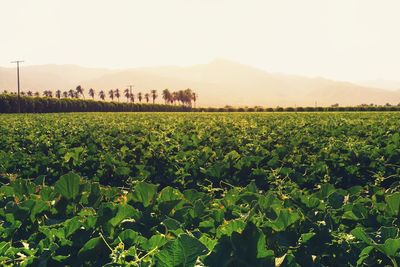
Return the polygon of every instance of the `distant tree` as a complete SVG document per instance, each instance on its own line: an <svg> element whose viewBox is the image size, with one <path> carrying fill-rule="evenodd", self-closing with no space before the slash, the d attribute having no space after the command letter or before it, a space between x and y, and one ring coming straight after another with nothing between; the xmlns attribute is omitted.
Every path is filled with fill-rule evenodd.
<svg viewBox="0 0 400 267"><path fill-rule="evenodd" d="M99 93L99 95L100 99L104 101L106 96L105 95L104 91L102 89Z"/></svg>
<svg viewBox="0 0 400 267"><path fill-rule="evenodd" d="M196 108L196 102L198 98L198 96L194 91L192 94L192 99L194 103L194 107Z"/></svg>
<svg viewBox="0 0 400 267"><path fill-rule="evenodd" d="M169 104L167 103L171 102L172 96L171 91L170 93L169 89L164 89L162 93L162 96L165 102L165 104Z"/></svg>
<svg viewBox="0 0 400 267"><path fill-rule="evenodd" d="M50 90L46 91L49 93L47 93L49 98L52 98L53 96L53 92Z"/></svg>
<svg viewBox="0 0 400 267"><path fill-rule="evenodd" d="M129 88L126 88L124 91L124 96L127 98L127 102L129 102L130 98L130 92Z"/></svg>
<svg viewBox="0 0 400 267"><path fill-rule="evenodd" d="M120 96L120 92L118 88L116 89L115 90L114 95L117 99L119 103L119 99L121 95Z"/></svg>
<svg viewBox="0 0 400 267"><path fill-rule="evenodd" d="M77 98L79 98L79 95L82 95L85 100L84 91L84 89L80 86L82 85L78 85L76 88L76 92L78 96Z"/></svg>
<svg viewBox="0 0 400 267"><path fill-rule="evenodd" d="M155 89L151 90L151 95L153 103L154 105L155 103L155 99L159 96L157 94L157 90L153 90Z"/></svg>
<svg viewBox="0 0 400 267"><path fill-rule="evenodd" d="M114 99L115 94L114 96L114 90L110 89L112 90L109 90L108 94L109 92L109 96L112 102Z"/></svg>
<svg viewBox="0 0 400 267"><path fill-rule="evenodd" d="M95 92L93 88L90 88L88 92L89 96L94 100L95 94Z"/></svg>
<svg viewBox="0 0 400 267"><path fill-rule="evenodd" d="M23 91L21 91L20 94L21 96L25 96L27 94Z"/></svg>
<svg viewBox="0 0 400 267"><path fill-rule="evenodd" d="M61 97L61 90L57 90L55 94L58 99L62 98Z"/></svg>
<svg viewBox="0 0 400 267"><path fill-rule="evenodd" d="M35 92L34 95L35 97L39 97L40 96L39 92Z"/></svg>
<svg viewBox="0 0 400 267"><path fill-rule="evenodd" d="M173 92L172 95L171 101L174 105L179 99L179 96L177 92Z"/></svg>
<svg viewBox="0 0 400 267"><path fill-rule="evenodd" d="M64 98L68 98L68 93L69 92L65 91L62 93L63 97Z"/></svg>
<svg viewBox="0 0 400 267"><path fill-rule="evenodd" d="M138 96L139 101L141 104L142 98L142 93L140 92L139 91Z"/></svg>
<svg viewBox="0 0 400 267"><path fill-rule="evenodd" d="M130 102L133 103L135 102L135 96L132 92L132 94L130 94Z"/></svg>
<svg viewBox="0 0 400 267"><path fill-rule="evenodd" d="M148 103L150 99L150 95L151 94L147 93L145 95L146 102Z"/></svg>
<svg viewBox="0 0 400 267"><path fill-rule="evenodd" d="M68 94L70 98L74 98L75 96L75 91L72 89L71 88L68 92Z"/></svg>
<svg viewBox="0 0 400 267"><path fill-rule="evenodd" d="M33 96L33 92L32 91L28 91L27 94L28 96L32 97Z"/></svg>
<svg viewBox="0 0 400 267"><path fill-rule="evenodd" d="M193 93L191 89L189 88L187 88L183 93L183 103L191 107L192 105L192 99Z"/></svg>

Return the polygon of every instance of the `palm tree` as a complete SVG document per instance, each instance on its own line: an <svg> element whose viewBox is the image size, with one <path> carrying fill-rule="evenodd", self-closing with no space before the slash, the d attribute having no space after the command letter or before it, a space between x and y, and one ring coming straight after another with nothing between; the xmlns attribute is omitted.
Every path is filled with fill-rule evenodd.
<svg viewBox="0 0 400 267"><path fill-rule="evenodd" d="M165 104L169 103L171 100L172 95L171 94L169 90L170 89L164 89L162 93L162 96L165 101Z"/></svg>
<svg viewBox="0 0 400 267"><path fill-rule="evenodd" d="M105 98L105 94L103 90L102 89L99 93L100 100L101 98L104 102Z"/></svg>
<svg viewBox="0 0 400 267"><path fill-rule="evenodd" d="M80 86L82 85L78 85L76 88L76 92L78 97L76 98L79 98L79 95L82 95L85 100L84 91L84 89Z"/></svg>
<svg viewBox="0 0 400 267"><path fill-rule="evenodd" d="M56 94L56 96L59 100L61 97L61 90L57 90L55 96Z"/></svg>
<svg viewBox="0 0 400 267"><path fill-rule="evenodd" d="M28 91L27 94L28 96L32 97L33 96L33 92L32 91Z"/></svg>
<svg viewBox="0 0 400 267"><path fill-rule="evenodd" d="M110 89L112 90L109 90L108 94L109 92L109 96L111 100L112 102L114 98L114 90Z"/></svg>
<svg viewBox="0 0 400 267"><path fill-rule="evenodd" d="M130 100L133 104L135 101L135 96L132 92L132 94L130 94Z"/></svg>
<svg viewBox="0 0 400 267"><path fill-rule="evenodd" d="M23 91L21 91L20 94L21 96L25 96L27 94Z"/></svg>
<svg viewBox="0 0 400 267"><path fill-rule="evenodd" d="M45 97L49 97L49 98L53 97L53 95L52 91L48 90L44 90L46 91L43 91L43 96Z"/></svg>
<svg viewBox="0 0 400 267"><path fill-rule="evenodd" d="M91 98L92 96L93 101L94 100L95 92L93 88L90 88L88 93Z"/></svg>
<svg viewBox="0 0 400 267"><path fill-rule="evenodd" d="M151 95L153 102L154 105L155 103L155 99L158 97L157 92L156 90L151 90Z"/></svg>
<svg viewBox="0 0 400 267"><path fill-rule="evenodd" d="M191 89L190 88L186 88L188 89L184 90L183 95L183 100L184 104L186 104L191 107L192 105L192 97L193 93Z"/></svg>
<svg viewBox="0 0 400 267"><path fill-rule="evenodd" d="M126 88L124 91L124 96L127 98L127 102L129 102L130 98L130 92L129 88Z"/></svg>
<svg viewBox="0 0 400 267"><path fill-rule="evenodd" d="M72 89L71 88L68 92L68 94L70 98L74 98L75 96L75 91Z"/></svg>
<svg viewBox="0 0 400 267"><path fill-rule="evenodd" d="M175 102L179 100L178 93L177 92L173 92L172 94L171 101L173 104L177 103Z"/></svg>
<svg viewBox="0 0 400 267"><path fill-rule="evenodd" d="M142 93L140 92L139 91L138 96L139 101L141 104L142 98Z"/></svg>
<svg viewBox="0 0 400 267"><path fill-rule="evenodd" d="M192 94L192 99L194 103L194 108L196 108L196 103L198 96L194 91Z"/></svg>
<svg viewBox="0 0 400 267"><path fill-rule="evenodd" d="M35 97L39 97L40 96L39 92L35 92L34 95Z"/></svg>
<svg viewBox="0 0 400 267"><path fill-rule="evenodd" d="M148 93L146 93L145 96L146 102L148 103L150 98L150 94Z"/></svg>
<svg viewBox="0 0 400 267"><path fill-rule="evenodd" d="M67 98L68 96L68 92L66 91L65 90L62 94L64 98Z"/></svg>
<svg viewBox="0 0 400 267"><path fill-rule="evenodd" d="M116 89L115 90L114 94L115 96L118 100L119 103L120 93L120 92L118 88Z"/></svg>

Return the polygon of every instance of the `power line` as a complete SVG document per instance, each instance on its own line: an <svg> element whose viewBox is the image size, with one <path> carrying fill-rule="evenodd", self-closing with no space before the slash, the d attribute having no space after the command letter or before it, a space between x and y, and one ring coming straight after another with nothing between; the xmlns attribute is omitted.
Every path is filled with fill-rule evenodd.
<svg viewBox="0 0 400 267"><path fill-rule="evenodd" d="M13 61L10 63L16 63L17 65L17 79L18 101L18 113L22 112L21 111L20 98L20 80L19 67L19 63L23 63L25 61L18 60L17 61Z"/></svg>

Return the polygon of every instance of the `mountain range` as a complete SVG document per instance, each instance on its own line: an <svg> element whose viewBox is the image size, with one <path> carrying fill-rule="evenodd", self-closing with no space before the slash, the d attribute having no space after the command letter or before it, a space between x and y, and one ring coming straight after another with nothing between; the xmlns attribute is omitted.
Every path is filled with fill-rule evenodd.
<svg viewBox="0 0 400 267"><path fill-rule="evenodd" d="M312 106L316 104L320 106L327 106L337 103L341 106L365 104L383 104L387 103L396 104L400 103L400 90L388 90L365 85L360 85L348 82L338 81L317 77L313 78L293 75L271 73L249 66L227 60L218 59L206 64L202 64L186 67L177 67L173 66L146 68L120 69L90 68L73 65L42 65L21 67L21 87L23 91L29 91L59 90L65 91L80 85L87 90L94 87L95 91L117 89L123 90L130 84L134 84L133 93L148 92L152 89L157 89L160 95L163 89L168 88L172 91L190 88L198 94L198 106L253 106L257 105L268 106ZM16 83L15 68L0 68L0 90L15 91ZM161 95L157 102L162 102Z"/></svg>

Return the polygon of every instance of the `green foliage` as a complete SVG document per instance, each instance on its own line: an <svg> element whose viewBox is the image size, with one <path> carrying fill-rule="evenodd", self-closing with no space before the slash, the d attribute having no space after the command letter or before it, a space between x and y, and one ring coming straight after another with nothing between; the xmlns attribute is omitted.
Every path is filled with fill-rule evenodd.
<svg viewBox="0 0 400 267"><path fill-rule="evenodd" d="M182 234L174 240L167 243L159 253L157 253L156 258L157 266L166 267L191 267L195 266L196 261L199 256L207 254L207 248L197 239L186 234Z"/></svg>
<svg viewBox="0 0 400 267"><path fill-rule="evenodd" d="M400 118L396 113L255 114L96 114L17 115L0 115L0 266L9 266L398 266L400 259L400 199L399 186L400 139L398 133Z"/></svg>
<svg viewBox="0 0 400 267"><path fill-rule="evenodd" d="M79 176L73 173L69 173L62 176L60 178L55 184L55 191L62 195L64 197L69 200L73 200L74 199L78 196L79 192L79 188L80 178Z"/></svg>

